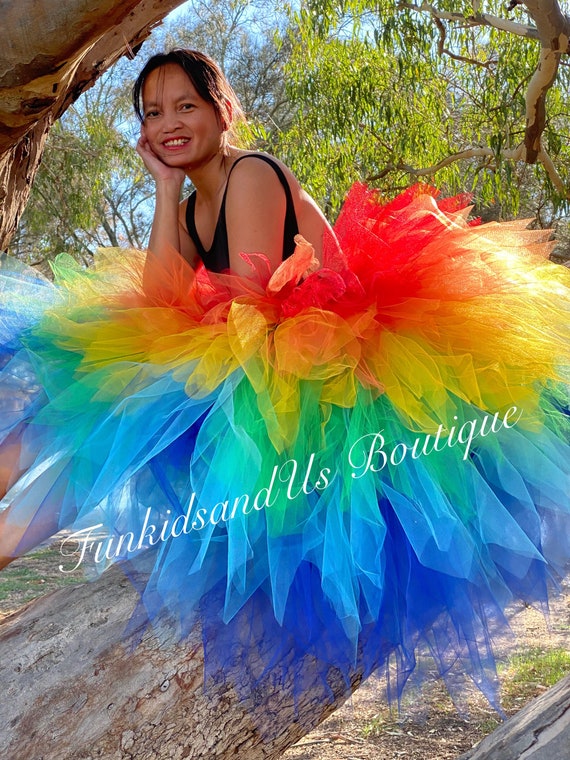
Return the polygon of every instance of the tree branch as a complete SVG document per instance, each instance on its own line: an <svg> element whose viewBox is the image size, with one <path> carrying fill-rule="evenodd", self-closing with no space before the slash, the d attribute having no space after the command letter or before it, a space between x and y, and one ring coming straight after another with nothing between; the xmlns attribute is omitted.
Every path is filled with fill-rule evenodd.
<svg viewBox="0 0 570 760"><path fill-rule="evenodd" d="M556 78L560 56L559 52L546 48L542 48L539 63L530 81L525 98L526 106L526 126L524 143L526 150L525 160L530 164L535 163L541 150L541 139L546 123L546 95Z"/></svg>
<svg viewBox="0 0 570 760"><path fill-rule="evenodd" d="M485 26L490 27L532 39L538 39L539 37L537 29L533 27L485 13L481 14L477 12L470 16L467 16L459 12L448 12L440 11L428 2L423 2L419 5L403 0L396 5L396 10L401 10L406 9L429 14L435 19L446 20L452 21L468 27Z"/></svg>
<svg viewBox="0 0 570 760"><path fill-rule="evenodd" d="M397 171L404 172L415 177L432 177L440 170L458 161L473 158L484 158L488 159L499 158L515 162L525 160L525 143L520 143L516 148L503 150L498 154L490 147L471 148L451 154L432 166L421 168L416 168L408 164L401 162L389 164L377 174L368 176L366 181L371 182L380 180L392 172ZM566 188L562 179L556 169L552 160L545 149L541 147L536 158L542 163L553 185L561 196L570 199L570 191Z"/></svg>
<svg viewBox="0 0 570 760"><path fill-rule="evenodd" d="M0 251L7 247L28 199L31 185L40 161L46 134L56 119L107 69L129 50L137 49L148 36L151 30L170 10L181 4L182 0L129 0L119 3L114 0L41 0L21 0L17 3L2 3L2 23L0 27L0 212ZM34 26L40 16L42 20L41 34Z"/></svg>
<svg viewBox="0 0 570 760"><path fill-rule="evenodd" d="M489 62L485 63L455 55L444 47L446 30L444 20L471 26L486 25L497 29L540 41L541 47L539 62L530 80L525 97L526 124L524 142L514 150L517 160L521 159L532 165L540 160L557 191L568 198L568 192L550 157L542 145L542 137L546 124L546 99L548 91L555 82L562 55L570 52L570 18L563 13L557 0L512 0L507 10L512 10L517 6L524 6L536 26L528 26L506 19L479 13L479 2L473 0L473 16L467 16L460 13L440 11L427 1L416 4L403 1L396 5L398 9L406 9L430 14L439 32L438 47L440 54L444 53L457 60L489 68ZM401 165L389 166L379 174L378 179L396 168L418 176L430 175L452 162L471 156L462 152L449 157L435 166L417 170ZM515 158L513 152L505 151L501 156L511 159Z"/></svg>
<svg viewBox="0 0 570 760"><path fill-rule="evenodd" d="M557 0L521 0L517 4L524 6L536 25L537 34L543 47L563 53L570 53L570 18L563 13Z"/></svg>
<svg viewBox="0 0 570 760"><path fill-rule="evenodd" d="M439 31L438 50L439 55L446 55L454 60L465 62L471 65L480 66L491 70L492 66L497 62L492 59L485 61L480 61L476 59L456 54L447 48L445 47L446 31L445 26L440 18L434 16L433 19L435 24Z"/></svg>
<svg viewBox="0 0 570 760"><path fill-rule="evenodd" d="M415 177L428 176L432 176L438 171L455 162L475 157L484 157L491 158L495 156L495 152L490 148L481 147L479 148L471 148L449 155L436 164L429 167L421 168L415 168L410 165L401 162L388 164L383 170L377 174L367 177L367 182L375 181L381 179L393 171L402 171Z"/></svg>
<svg viewBox="0 0 570 760"><path fill-rule="evenodd" d="M570 189L566 187L553 162L546 150L542 147L538 154L538 159L544 167L550 180L557 191L561 196L569 200L570 200Z"/></svg>

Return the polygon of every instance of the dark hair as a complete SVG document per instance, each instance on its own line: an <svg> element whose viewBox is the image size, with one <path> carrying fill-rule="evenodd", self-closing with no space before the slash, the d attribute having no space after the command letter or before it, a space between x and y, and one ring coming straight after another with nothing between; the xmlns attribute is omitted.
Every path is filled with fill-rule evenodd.
<svg viewBox="0 0 570 760"><path fill-rule="evenodd" d="M244 115L238 98L217 63L208 56L197 51L178 48L165 53L156 54L149 59L141 71L133 86L133 102L135 113L140 121L144 122L144 115L142 105L142 91L145 83L151 72L168 64L175 64L181 67L191 81L199 95L207 102L212 104L220 121L224 124L229 133L230 137L234 136L233 124L244 120Z"/></svg>

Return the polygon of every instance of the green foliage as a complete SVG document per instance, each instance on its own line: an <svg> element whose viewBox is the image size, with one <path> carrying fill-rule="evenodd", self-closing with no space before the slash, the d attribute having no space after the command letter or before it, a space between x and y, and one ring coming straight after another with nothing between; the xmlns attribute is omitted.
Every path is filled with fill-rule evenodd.
<svg viewBox="0 0 570 760"><path fill-rule="evenodd" d="M290 156L290 161L319 200L332 208L337 208L348 186L356 179L373 180L382 174L387 165L406 163L414 156L417 161L430 163L445 156L440 130L426 130L425 125L432 119L441 125L445 124L449 107L445 100L445 89L433 73L432 61L428 58L405 61L407 54L399 45L389 50L375 41L380 37L360 28L358 36L346 38L347 26L343 26L343 34L330 34L323 40L306 28L303 14L298 14L301 36L288 65L290 95L298 105L298 118L290 133L297 148L296 154ZM407 185L407 179L400 173L389 178L392 189Z"/></svg>
<svg viewBox="0 0 570 760"><path fill-rule="evenodd" d="M124 82L130 75L120 66L101 78L52 128L27 209L21 221L18 232L9 252L32 262L52 257L62 252L69 252L88 264L94 249L99 246L142 245L148 214L144 206L152 195L152 189L135 154L125 118L130 109L128 90Z"/></svg>
<svg viewBox="0 0 570 760"><path fill-rule="evenodd" d="M445 194L472 190L477 212L487 219L516 215L537 216L540 224L549 225L566 210L567 200L556 193L542 166L507 160L504 154L522 141L525 125L525 92L540 54L536 41L485 26L475 27L464 20L472 14L472 4L466 0L436 0L430 5L453 16L437 22L417 4L385 0L304 0L291 6L267 0L193 0L187 12L156 31L133 62L123 61L87 92L52 130L31 199L10 252L33 262L67 250L86 263L99 245L145 245L150 224L154 188L134 151L138 128L131 111L129 88L145 59L156 50L178 46L198 48L212 55L221 65L241 100L250 122L241 135L244 144L271 152L286 161L333 220L348 188L355 180L368 181L388 196L417 181L435 182ZM570 120L568 102L570 67L561 65L556 85L548 92L546 126L543 141L566 186L570 186ZM505 3L493 0L481 4L481 11L505 17ZM487 154L449 161L455 154L474 149ZM520 23L528 23L521 8L509 15Z"/></svg>
<svg viewBox="0 0 570 760"><path fill-rule="evenodd" d="M456 14L452 20L435 20L430 14L391 0L309 0L292 14L292 53L286 68L289 95L297 107L297 119L283 142L290 161L320 202L335 211L353 179L368 180L389 195L417 180L433 181L447 193L471 189L479 206L492 206L497 216L509 216L545 200L550 204L550 216L564 207L541 168L539 189L528 166L505 159L503 151L515 148L523 139L525 124L525 91L540 54L537 41L487 27L470 26L464 20L473 14L472 3L453 0L432 3L440 11ZM548 121L544 141L563 178L567 179L569 159L568 72L563 66L557 83L548 94ZM489 149L488 154L438 166L446 158L470 149ZM504 3L486 2L484 12L505 16ZM527 23L519 11L517 21Z"/></svg>

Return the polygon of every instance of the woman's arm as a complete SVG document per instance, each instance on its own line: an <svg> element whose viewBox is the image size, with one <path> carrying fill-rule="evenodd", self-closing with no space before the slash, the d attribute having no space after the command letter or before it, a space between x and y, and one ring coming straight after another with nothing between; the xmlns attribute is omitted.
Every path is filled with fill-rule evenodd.
<svg viewBox="0 0 570 760"><path fill-rule="evenodd" d="M226 201L226 222L228 241L230 268L233 272L245 276L251 275L251 270L241 257L240 253L261 253L267 256L273 271L277 268L282 260L286 202L285 192L273 168L263 161L255 160L244 160L239 163L232 172L228 187Z"/></svg>
<svg viewBox="0 0 570 760"><path fill-rule="evenodd" d="M38 545L58 532L59 512L45 510L31 519L29 515L24 521L18 522L12 514L12 510L10 506L0 509L0 570L7 566L10 562ZM15 428L3 442L0 460L0 501L26 469L22 462L21 429Z"/></svg>
<svg viewBox="0 0 570 760"><path fill-rule="evenodd" d="M149 244L149 249L155 255L161 257L165 252L173 249L177 251L194 267L197 263L197 253L185 229L184 216L186 203L180 204L180 193L186 175L182 169L169 167L160 160L151 149L145 136L143 127L136 149L155 181L156 193L154 214Z"/></svg>

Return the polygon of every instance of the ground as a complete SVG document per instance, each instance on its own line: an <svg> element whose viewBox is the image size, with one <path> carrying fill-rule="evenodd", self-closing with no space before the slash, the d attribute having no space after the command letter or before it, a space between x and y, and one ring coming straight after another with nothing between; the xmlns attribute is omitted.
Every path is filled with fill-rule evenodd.
<svg viewBox="0 0 570 760"><path fill-rule="evenodd" d="M381 678L371 678L357 691L350 702L336 712L318 728L284 754L284 760L430 760L455 760L498 725L500 718L479 693L471 694L468 699L469 717L461 717L442 685L434 681L404 697L399 714L396 707L389 709L383 696L384 686ZM548 626L543 614L531 608L513 611L510 623L516 638L506 637L501 640L499 671L501 686L501 701L506 714L513 714L532 698L539 694L570 671L570 581L562 586L562 593L553 600ZM84 580L82 568L67 573L74 565L74 560L61 555L60 545L56 544L15 562L0 574L0 620L32 599L66 584Z"/></svg>
<svg viewBox="0 0 570 760"><path fill-rule="evenodd" d="M384 681L372 678L368 680L353 696L352 700L336 712L318 728L285 753L284 760L455 760L498 726L501 719L481 694L474 690L468 699L469 716L461 717L444 687L438 682L432 682L404 697L399 716L397 708L389 709L383 696ZM570 671L570 581L562 587L562 593L553 600L548 623L542 613L527 607L512 614L511 625L514 636L502 638L499 656L499 676L501 684L501 704L507 716L513 715L531 699L540 694Z"/></svg>

